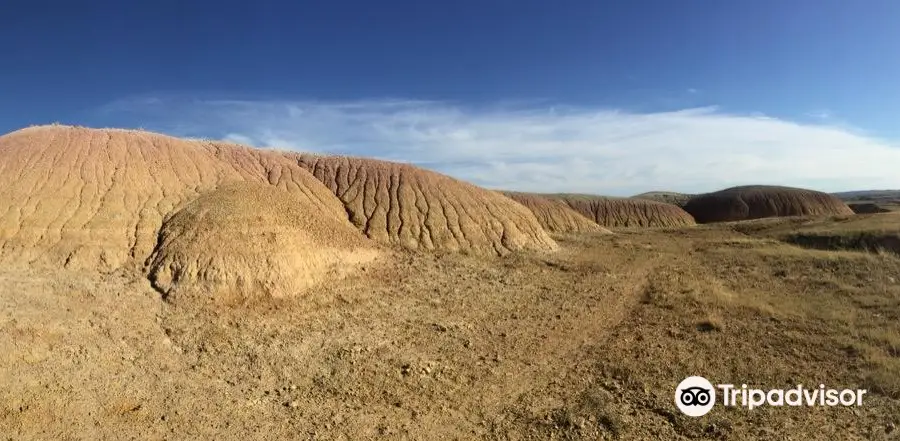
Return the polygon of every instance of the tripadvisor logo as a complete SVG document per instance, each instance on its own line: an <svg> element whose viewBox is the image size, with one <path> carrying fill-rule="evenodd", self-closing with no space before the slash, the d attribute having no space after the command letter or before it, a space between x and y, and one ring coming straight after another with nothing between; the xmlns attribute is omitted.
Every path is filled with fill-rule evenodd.
<svg viewBox="0 0 900 441"><path fill-rule="evenodd" d="M675 398L675 402L678 408L685 414L689 416L696 417L704 415L710 411L715 403L715 390L712 384L708 380L703 377L697 376L692 376L683 380L676 389Z"/></svg>
<svg viewBox="0 0 900 441"><path fill-rule="evenodd" d="M766 390L749 388L745 383L738 387L732 384L719 384L715 387L705 378L698 376L692 376L685 379L675 388L675 405L687 416L698 417L707 414L715 404L718 390L721 395L721 404L728 407L745 407L749 410L765 405L772 406L844 406L861 406L866 389L828 389L823 383L814 388L806 388L801 384L789 389L776 389Z"/></svg>

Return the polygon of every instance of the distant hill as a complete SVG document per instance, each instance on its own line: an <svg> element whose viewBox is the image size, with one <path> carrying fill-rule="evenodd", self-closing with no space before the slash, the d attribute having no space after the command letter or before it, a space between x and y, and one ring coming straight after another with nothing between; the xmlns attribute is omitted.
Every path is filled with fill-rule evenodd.
<svg viewBox="0 0 900 441"><path fill-rule="evenodd" d="M651 191L632 196L633 198L649 200L673 204L682 208L693 195L684 193L661 191Z"/></svg>
<svg viewBox="0 0 900 441"><path fill-rule="evenodd" d="M878 213L894 211L900 211L900 190L862 190L834 193L832 194L841 199L847 203L854 212L863 214L872 213Z"/></svg>
<svg viewBox="0 0 900 441"><path fill-rule="evenodd" d="M674 227L696 225L694 219L680 207L673 204L638 198L625 198L578 194L552 194L547 196L564 202L575 211L605 227Z"/></svg>
<svg viewBox="0 0 900 441"><path fill-rule="evenodd" d="M889 199L894 200L900 200L900 190L862 190L858 191L852 191L832 193L835 196L846 201L858 201L865 200L869 201Z"/></svg>
<svg viewBox="0 0 900 441"><path fill-rule="evenodd" d="M575 233L582 232L609 233L611 232L587 217L569 207L565 202L540 194L516 192L502 192L508 197L521 204L533 212L543 228L548 231L558 233Z"/></svg>
<svg viewBox="0 0 900 441"><path fill-rule="evenodd" d="M841 200L833 195L805 189L777 186L754 185L734 187L692 197L684 207L684 210L691 214L698 223L721 222L745 220L772 217L823 215L840 215L853 214L852 210Z"/></svg>

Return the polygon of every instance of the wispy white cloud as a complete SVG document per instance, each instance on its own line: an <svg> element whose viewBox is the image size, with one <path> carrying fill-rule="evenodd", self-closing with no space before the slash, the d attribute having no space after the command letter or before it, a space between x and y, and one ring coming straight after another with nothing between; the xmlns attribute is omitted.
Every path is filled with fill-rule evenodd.
<svg viewBox="0 0 900 441"><path fill-rule="evenodd" d="M655 113L639 113L534 103L509 104L475 108L440 102L403 100L340 102L293 101L203 101L170 99L142 100L116 102L105 110L144 121L147 128L178 135L219 138L250 145L367 156L419 164L487 187L549 192L584 192L615 195L628 195L650 190L701 192L741 184L775 184L808 187L826 191L900 187L900 147L842 126L806 124L757 115L735 115L710 107Z"/></svg>
<svg viewBox="0 0 900 441"><path fill-rule="evenodd" d="M833 118L834 114L831 110L827 109L816 109L816 110L808 112L806 115L809 117L820 120L828 120Z"/></svg>

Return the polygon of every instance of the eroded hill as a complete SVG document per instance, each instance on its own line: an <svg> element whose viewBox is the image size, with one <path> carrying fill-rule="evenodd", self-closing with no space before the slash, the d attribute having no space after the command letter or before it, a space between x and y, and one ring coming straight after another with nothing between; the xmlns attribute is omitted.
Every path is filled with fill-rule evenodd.
<svg viewBox="0 0 900 441"><path fill-rule="evenodd" d="M687 213L679 207L671 204L644 199L607 197L588 195L560 194L551 196L564 202L577 212L593 220L600 225L606 227L673 227L695 225L694 219Z"/></svg>
<svg viewBox="0 0 900 441"><path fill-rule="evenodd" d="M741 186L696 196L690 199L684 208L688 212L700 223L732 221L773 217L819 215L836 215L853 214L852 210L840 199L832 195L816 191L797 188L777 186Z"/></svg>
<svg viewBox="0 0 900 441"><path fill-rule="evenodd" d="M163 220L181 206L224 182L239 181L268 184L303 198L323 212L343 213L343 207L323 185L297 164L280 154L226 143L193 141L139 131L82 128L63 126L45 126L25 129L0 137L0 259L12 263L39 263L76 269L85 268L108 271L125 266L141 268L155 247Z"/></svg>
<svg viewBox="0 0 900 441"><path fill-rule="evenodd" d="M412 249L426 249L461 250L478 253L504 254L510 251L527 249L544 251L556 249L556 243L549 237L531 211L501 194L440 174L405 164L361 158L295 154L297 161L337 195L350 216L350 220L369 237L380 242L396 244Z"/></svg>
<svg viewBox="0 0 900 441"><path fill-rule="evenodd" d="M540 194L516 192L504 192L503 194L531 210L537 218L543 228L548 231L558 233L580 233L584 232L603 233L610 233L610 231L602 227L594 221L575 211L564 202Z"/></svg>
<svg viewBox="0 0 900 441"><path fill-rule="evenodd" d="M37 263L56 267L95 269L106 273L122 267L143 271L158 244L164 222L200 196L214 191L225 183L264 184L284 191L303 201L304 209L319 216L348 219L372 239L413 248L437 250L464 250L500 254L519 249L552 250L557 247L529 210L501 195L436 173L410 166L371 160L327 159L271 150L255 149L234 144L181 139L142 131L54 126L26 128L0 137L0 261L25 265ZM204 203L225 203L211 196ZM204 207L216 213L217 207Z"/></svg>

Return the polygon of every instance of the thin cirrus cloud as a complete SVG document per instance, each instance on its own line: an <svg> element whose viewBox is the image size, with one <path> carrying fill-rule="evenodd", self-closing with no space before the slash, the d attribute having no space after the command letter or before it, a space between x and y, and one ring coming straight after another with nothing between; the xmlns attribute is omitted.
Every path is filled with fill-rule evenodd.
<svg viewBox="0 0 900 441"><path fill-rule="evenodd" d="M578 192L625 196L656 189L696 193L737 185L766 184L798 186L827 191L899 187L900 146L862 134L846 127L801 123L755 115L732 115L711 107L652 113L636 113L597 108L519 104L475 107L432 101L384 100L344 102L155 99L123 100L106 106L104 114L124 115L148 128L180 136L215 138L262 147L363 156L413 163L491 188L546 192Z"/></svg>

